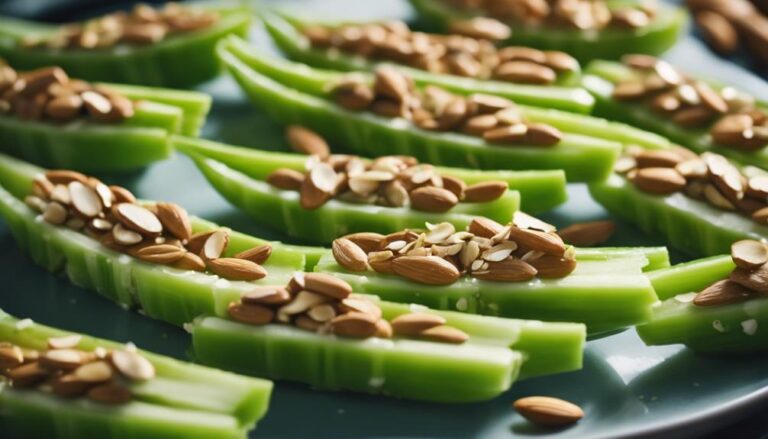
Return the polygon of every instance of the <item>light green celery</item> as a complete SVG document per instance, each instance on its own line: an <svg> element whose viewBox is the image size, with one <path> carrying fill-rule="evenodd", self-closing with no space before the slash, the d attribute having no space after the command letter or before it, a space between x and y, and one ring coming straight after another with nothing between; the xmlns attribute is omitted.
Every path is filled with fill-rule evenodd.
<svg viewBox="0 0 768 439"><path fill-rule="evenodd" d="M659 298L664 301L677 295L700 291L719 280L726 278L735 267L730 255L719 255L678 264L668 268L652 271L647 274Z"/></svg>
<svg viewBox="0 0 768 439"><path fill-rule="evenodd" d="M676 193L666 196L660 196L646 193L639 190L619 175L613 175L604 182L590 184L590 192L595 200L601 204L610 212L637 226L650 235L659 235L665 238L670 246L692 255L706 256L729 253L731 243L741 239L763 239L768 236L768 226L760 225L739 213L721 210L711 206L705 202L693 199L682 193Z"/></svg>
<svg viewBox="0 0 768 439"><path fill-rule="evenodd" d="M621 258L640 253L644 255L647 259L647 264L642 267L643 272L649 272L665 268L670 266L669 254L666 247L602 247L596 248L578 248L576 251L578 260L607 261L617 257Z"/></svg>
<svg viewBox="0 0 768 439"><path fill-rule="evenodd" d="M506 181L511 189L520 192L521 208L526 212L535 213L551 209L565 201L567 197L565 175L561 170L515 171L488 171L438 167L439 174L457 177L469 184L492 180ZM231 146L203 139L174 136L173 141L174 147L183 153L195 153L215 160L254 179L265 180L270 173L279 168L287 168L301 171L305 170L307 156L289 153L258 150L250 148Z"/></svg>

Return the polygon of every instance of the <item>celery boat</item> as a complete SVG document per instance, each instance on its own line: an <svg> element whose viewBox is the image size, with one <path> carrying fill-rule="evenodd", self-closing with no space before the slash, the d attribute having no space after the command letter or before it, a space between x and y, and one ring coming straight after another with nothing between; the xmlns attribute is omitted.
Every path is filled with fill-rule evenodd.
<svg viewBox="0 0 768 439"><path fill-rule="evenodd" d="M100 438L135 438L139 437L168 438L186 437L191 438L243 438L266 413L273 384L265 380L244 377L213 369L185 363L163 356L142 352L142 356L151 362L157 372L154 379L131 385L132 400L122 405L103 405L84 398L64 399L41 391L17 389L6 385L0 393L0 404L3 408L0 418L4 433L17 437ZM20 321L0 310L0 340L28 349L45 349L49 338L74 334L27 321ZM121 348L119 343L83 336L78 345L79 350L91 351L96 348Z"/></svg>
<svg viewBox="0 0 768 439"><path fill-rule="evenodd" d="M723 255L677 265L649 274L659 296L664 301L654 307L652 320L636 329L644 342L649 345L683 344L698 352L713 354L744 354L768 350L768 338L766 334L768 326L768 298L764 297L753 298L740 303L704 307L695 305L685 295L700 291L718 280L726 279L735 266L729 255Z"/></svg>
<svg viewBox="0 0 768 439"><path fill-rule="evenodd" d="M251 19L250 9L241 7L214 8L220 17L217 23L203 30L170 37L163 41L146 46L135 46L94 49L70 49L24 48L19 44L23 37L38 37L50 35L58 30L58 26L7 17L0 18L0 56L19 68L28 69L52 65L61 66L74 76L93 81L105 81L182 88L192 86L216 76L221 69L214 53L216 42L230 34L246 36Z"/></svg>
<svg viewBox="0 0 768 439"><path fill-rule="evenodd" d="M668 146L666 139L624 125L573 113L529 107L521 108L522 115L532 122L548 123L565 133L557 145L545 149L533 146L500 147L489 144L480 138L451 132L432 132L419 129L403 119L388 119L368 113L350 112L328 100L328 86L341 77L338 72L318 71L303 65L268 56L235 37L230 37L219 44L219 56L255 104L259 105L270 117L282 123L303 125L317 132L331 143L341 145L354 152L369 156L396 154L412 155L423 161L439 165L488 169L563 169L569 181L597 181L607 176L624 143L635 143L651 148L662 148Z"/></svg>
<svg viewBox="0 0 768 439"><path fill-rule="evenodd" d="M383 64L395 66L405 72L421 85L436 85L460 94L481 93L503 96L518 103L546 108L554 108L579 113L590 113L595 99L585 90L573 85L578 82L579 72L568 75L556 85L536 86L489 80L484 80L433 73L406 66L369 60L362 57L312 48L307 38L300 32L300 28L314 23L280 12L279 14L269 13L262 14L263 21L274 42L290 58L320 68L344 71L361 71L372 70Z"/></svg>

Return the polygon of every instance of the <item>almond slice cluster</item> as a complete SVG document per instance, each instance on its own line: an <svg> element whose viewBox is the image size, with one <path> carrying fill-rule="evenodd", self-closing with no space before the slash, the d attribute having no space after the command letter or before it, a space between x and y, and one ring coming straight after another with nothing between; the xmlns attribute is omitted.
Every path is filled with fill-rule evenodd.
<svg viewBox="0 0 768 439"><path fill-rule="evenodd" d="M613 90L613 97L618 100L630 102L641 102L653 111L670 119L677 124L683 127L697 128L710 126L709 133L714 143L746 151L754 151L765 147L768 142L768 114L756 105L754 97L740 92L730 87L716 90L705 82L688 77L667 62L648 55L626 55L622 60L624 64L634 69L632 77L619 82Z"/></svg>
<svg viewBox="0 0 768 439"><path fill-rule="evenodd" d="M363 297L351 296L352 287L344 281L328 274L320 273L305 273L297 272L286 286L260 286L242 296L240 301L229 303L228 312L231 319L245 324L262 325L273 323L289 324L308 331L354 338L390 338L394 335L448 343L460 344L468 340L469 336L461 330L448 325L445 319L441 316L424 312L416 312L400 315L390 321L383 318L381 309L375 302Z"/></svg>
<svg viewBox="0 0 768 439"><path fill-rule="evenodd" d="M490 143L502 145L553 146L561 140L562 134L558 129L548 124L527 122L523 117L520 111L512 101L498 96L479 94L464 96L454 94L437 86L428 86L421 90L416 90L412 78L392 67L382 67L377 70L373 86L353 76L347 77L336 83L331 91L331 98L339 105L351 111L370 111L385 118L401 118L409 120L419 128L430 131L454 131L481 138Z"/></svg>
<svg viewBox="0 0 768 439"><path fill-rule="evenodd" d="M357 233L335 240L333 244L333 255L338 264L351 271L363 272L371 269L379 273L394 274L415 282L431 285L450 285L464 275L483 280L506 282L518 282L530 280L537 276L543 278L559 278L567 276L576 268L576 261L573 247L567 246L557 234L554 227L519 211L511 224L503 225L486 218L479 217L474 219L465 231L456 231L451 223L427 224L427 231L406 230L385 236L373 233Z"/></svg>
<svg viewBox="0 0 768 439"><path fill-rule="evenodd" d="M229 241L229 230L221 229L193 234L189 216L185 209L173 203L158 203L154 205L140 205L131 192L119 186L108 186L97 179L71 170L52 170L36 177L33 184L34 195L27 196L24 201L30 208L40 213L43 220L57 226L62 226L89 235L110 249L127 254L147 262L171 266L178 269L210 272L226 279L249 281L261 279L267 275L267 271L261 266L271 254L271 246L267 244L254 247L229 257L224 257Z"/></svg>
<svg viewBox="0 0 768 439"><path fill-rule="evenodd" d="M300 203L304 209L316 209L333 198L347 202L362 204L373 204L391 207L409 206L416 210L428 212L446 212L460 202L472 203L491 202L503 196L509 188L506 181L490 181L468 185L458 178L439 175L433 165L419 164L415 158L407 156L383 156L368 162L356 156L346 155L330 155L323 159L314 155L307 161L305 173L286 168L277 169L266 178L267 182L276 188L300 192Z"/></svg>
<svg viewBox="0 0 768 439"><path fill-rule="evenodd" d="M583 30L600 30L609 26L623 28L637 29L642 28L650 24L658 12L658 0L647 0L640 2L623 2L627 3L634 3L638 5L629 4L616 8L609 8L608 3L621 3L602 0L441 0L457 7L474 11L480 11L485 15L507 22L535 26L544 24L561 26Z"/></svg>
<svg viewBox="0 0 768 439"><path fill-rule="evenodd" d="M371 59L392 61L430 72L443 73L486 80L490 79L530 84L551 84L557 81L558 75L579 70L579 61L565 53L558 51L543 51L529 47L511 46L497 49L492 42L508 38L511 33L508 26L492 18L476 18L471 20L453 23L450 35L413 32L404 21L400 21L366 24L351 24L334 27L324 26L307 26L302 31L313 47L336 50Z"/></svg>
<svg viewBox="0 0 768 439"><path fill-rule="evenodd" d="M131 343L121 349L109 350L99 346L91 352L76 348L82 339L78 334L59 337L48 338L48 349L40 350L24 348L8 342L0 342L0 371L12 388L21 389L34 389L68 398L86 397L95 402L112 405L128 403L132 398L131 383L138 383L153 379L156 374L153 364L139 353Z"/></svg>
<svg viewBox="0 0 768 439"><path fill-rule="evenodd" d="M57 122L66 122L78 119L89 120L104 123L117 123L134 116L134 102L122 95L107 87L92 85L85 81L69 78L63 69L56 67L45 67L25 72L17 71L0 59L0 114L11 114L23 120L38 120L45 119Z"/></svg>
<svg viewBox="0 0 768 439"><path fill-rule="evenodd" d="M184 6L177 3L168 3L160 10L146 4L137 4L130 13L122 12L111 13L85 22L64 25L52 35L43 37L30 37L22 39L19 43L26 48L71 49L100 49L109 48L119 45L144 45L156 43L176 34L200 30L214 25L219 19L218 12Z"/></svg>
<svg viewBox="0 0 768 439"><path fill-rule="evenodd" d="M640 148L628 148L625 155L616 162L615 170L625 175L638 189L651 194L664 195L680 192L691 198L704 201L718 209L736 212L762 225L768 224L768 172L755 167L749 166L740 169L723 156L709 152L699 155L680 147L668 150L644 150Z"/></svg>
<svg viewBox="0 0 768 439"><path fill-rule="evenodd" d="M768 247L764 242L752 240L741 240L732 244L731 255L736 267L731 273L728 279L718 281L697 293L693 299L693 304L702 307L724 305L743 302L758 297L768 297Z"/></svg>

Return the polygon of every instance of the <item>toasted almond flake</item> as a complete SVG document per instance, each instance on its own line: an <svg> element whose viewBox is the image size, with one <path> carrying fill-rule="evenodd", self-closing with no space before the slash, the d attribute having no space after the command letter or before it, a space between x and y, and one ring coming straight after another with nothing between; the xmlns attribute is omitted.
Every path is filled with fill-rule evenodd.
<svg viewBox="0 0 768 439"><path fill-rule="evenodd" d="M366 313L371 315L378 319L382 317L382 312L378 305L369 299L357 297L349 297L342 300L339 305L341 312L355 312Z"/></svg>
<svg viewBox="0 0 768 439"><path fill-rule="evenodd" d="M337 174L329 164L321 162L312 168L310 172L310 179L316 188L327 193L334 193L337 183Z"/></svg>
<svg viewBox="0 0 768 439"><path fill-rule="evenodd" d="M483 252L481 257L485 260L489 262L498 262L507 259L511 254L511 253L517 249L517 243L510 241L506 241L495 245L488 249Z"/></svg>
<svg viewBox="0 0 768 439"><path fill-rule="evenodd" d="M402 240L397 240L389 243L385 248L388 250L395 251L399 251L405 248L408 243L406 241Z"/></svg>
<svg viewBox="0 0 768 439"><path fill-rule="evenodd" d="M76 347L80 342L82 340L82 336L77 334L70 335L57 337L52 337L48 339L48 345L49 349L67 349Z"/></svg>
<svg viewBox="0 0 768 439"><path fill-rule="evenodd" d="M146 235L158 235L163 231L162 224L155 214L146 208L135 204L127 203L120 203L113 206L112 212L118 220L127 227L139 233Z"/></svg>
<svg viewBox="0 0 768 439"><path fill-rule="evenodd" d="M273 305L283 305L291 300L291 295L285 287L277 286L257 286L242 296L241 300L243 304L254 304L258 305L262 304Z"/></svg>
<svg viewBox="0 0 768 439"><path fill-rule="evenodd" d="M201 253L201 257L206 260L215 259L221 257L228 245L229 241L229 233L223 229L219 229L210 234L204 242Z"/></svg>
<svg viewBox="0 0 768 439"><path fill-rule="evenodd" d="M21 364L25 362L25 357L23 351L19 346L10 344L6 345L0 345L0 368L4 370L7 369L11 369L21 365Z"/></svg>
<svg viewBox="0 0 768 439"><path fill-rule="evenodd" d="M67 209L61 204L57 202L49 202L45 208L42 214L42 218L47 222L52 224L59 225L65 223L67 219Z"/></svg>
<svg viewBox="0 0 768 439"><path fill-rule="evenodd" d="M353 193L363 196L366 196L371 194L376 191L379 187L380 183L377 181L364 178L361 173L354 176L349 179L349 186Z"/></svg>
<svg viewBox="0 0 768 439"><path fill-rule="evenodd" d="M455 231L455 227L450 222L445 222L434 225L427 223L427 228L429 231L426 235L425 240L427 243L432 244L438 243L443 241L453 234Z"/></svg>
<svg viewBox="0 0 768 439"><path fill-rule="evenodd" d="M111 352L110 359L115 368L122 374L131 380L140 381L145 381L154 378L155 374L155 369L152 363L139 353L129 350L119 349Z"/></svg>
<svg viewBox="0 0 768 439"><path fill-rule="evenodd" d="M336 317L336 310L332 305L328 304L321 304L311 308L307 311L307 315L313 320L320 323L324 323L329 321Z"/></svg>
<svg viewBox="0 0 768 439"><path fill-rule="evenodd" d="M138 233L133 231L126 228L121 224L117 223L112 229L112 235L115 242L121 245L133 245L138 243L142 241L143 237Z"/></svg>
<svg viewBox="0 0 768 439"><path fill-rule="evenodd" d="M86 358L83 352L72 349L52 349L43 353L39 360L42 366L56 369L69 370L73 370L75 369L85 362Z"/></svg>
<svg viewBox="0 0 768 439"><path fill-rule="evenodd" d="M94 361L83 365L74 370L73 375L78 379L87 383L94 383L103 382L111 379L113 375L113 371L110 365L104 361Z"/></svg>
<svg viewBox="0 0 768 439"><path fill-rule="evenodd" d="M101 213L103 207L99 196L94 189L78 181L73 181L68 184L68 190L70 194L72 206L77 212L79 214L87 218L92 218Z"/></svg>

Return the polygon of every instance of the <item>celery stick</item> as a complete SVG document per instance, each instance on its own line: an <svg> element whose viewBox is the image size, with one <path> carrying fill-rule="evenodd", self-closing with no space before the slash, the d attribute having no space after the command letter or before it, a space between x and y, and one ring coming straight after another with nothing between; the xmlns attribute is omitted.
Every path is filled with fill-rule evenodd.
<svg viewBox="0 0 768 439"><path fill-rule="evenodd" d="M652 271L647 274L659 298L665 300L680 294L700 291L718 280L726 278L735 267L730 255L720 255L679 264L663 269Z"/></svg>
<svg viewBox="0 0 768 439"><path fill-rule="evenodd" d="M648 272L665 268L670 266L669 254L666 247L661 246L659 247L619 247L577 248L577 258L580 260L587 260L606 261L618 257L625 257L641 253L647 258L647 264L642 267L643 272Z"/></svg>

